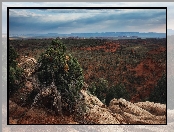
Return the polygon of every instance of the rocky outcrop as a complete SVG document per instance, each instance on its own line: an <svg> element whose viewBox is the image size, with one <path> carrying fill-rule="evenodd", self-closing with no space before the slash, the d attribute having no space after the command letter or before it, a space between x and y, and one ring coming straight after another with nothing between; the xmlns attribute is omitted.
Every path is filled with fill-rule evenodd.
<svg viewBox="0 0 174 132"><path fill-rule="evenodd" d="M143 102L135 103L135 104L125 100L126 99L119 98L121 99L115 99L111 100L110 105L109 103L109 108L112 112L116 114L118 113L123 117L124 121L128 124L166 124L166 110L165 105L161 104L159 104L151 102ZM153 111L153 112L150 111L154 110ZM151 108L152 110L149 109ZM159 113L158 111L159 109ZM156 114L155 112L156 110Z"/></svg>
<svg viewBox="0 0 174 132"><path fill-rule="evenodd" d="M84 100L83 104L85 104L85 109L86 111L84 119L85 119L85 122L92 124L120 124L120 122L112 115L110 110L106 108L106 107L97 97L92 95L86 91L85 90L81 90L82 95L82 97L83 95L82 100ZM79 106L81 106L80 104Z"/></svg>
<svg viewBox="0 0 174 132"><path fill-rule="evenodd" d="M111 100L109 105L108 107L103 104L98 98L92 95L86 91L85 90L81 90L81 94L83 95L84 104L85 104L86 111L84 119L87 121L85 122L89 122L93 124L166 124L166 105L157 103L149 102L143 102L135 103L135 104L125 100L126 99L119 98L121 99L115 99Z"/></svg>
<svg viewBox="0 0 174 132"><path fill-rule="evenodd" d="M153 114L154 115L159 116L167 114L166 113L166 105L164 104L156 103L147 101L145 102L141 102L135 103L136 105L140 107Z"/></svg>

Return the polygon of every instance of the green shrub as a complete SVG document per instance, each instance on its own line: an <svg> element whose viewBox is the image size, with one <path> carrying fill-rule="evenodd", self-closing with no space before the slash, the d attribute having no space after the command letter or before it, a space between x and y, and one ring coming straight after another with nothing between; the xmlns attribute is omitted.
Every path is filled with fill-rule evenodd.
<svg viewBox="0 0 174 132"><path fill-rule="evenodd" d="M151 93L149 97L149 101L153 102L158 103L166 104L167 98L166 92L167 88L166 79L166 74L164 74L158 82L156 86L152 92Z"/></svg>
<svg viewBox="0 0 174 132"><path fill-rule="evenodd" d="M9 48L9 95L13 94L16 90L24 85L24 81L23 70L17 65L17 61L16 60L18 57L18 55L14 48L11 45Z"/></svg>
<svg viewBox="0 0 174 132"><path fill-rule="evenodd" d="M93 82L89 87L89 89L90 93L96 96L97 96L98 100L99 98L104 104L105 102L105 100L108 89L108 81L102 78L98 78L100 79L96 82Z"/></svg>
<svg viewBox="0 0 174 132"><path fill-rule="evenodd" d="M110 101L114 98L119 99L119 98L123 98L127 100L129 100L130 96L125 87L123 84L119 84L115 86L114 86L109 89L107 94L106 97L106 105L109 105Z"/></svg>
<svg viewBox="0 0 174 132"><path fill-rule="evenodd" d="M68 107L70 107L74 106L79 96L80 89L82 88L84 80L83 77L82 69L81 69L80 65L77 60L69 54L66 54L66 48L62 42L56 39L57 40L53 40L51 45L41 56L38 61L38 68L37 73L39 82L43 85L49 86L53 82L54 82L59 92L61 93L62 103L67 104L68 104Z"/></svg>
<svg viewBox="0 0 174 132"><path fill-rule="evenodd" d="M129 100L130 96L125 87L123 84L119 84L115 86L113 86L109 88L108 85L108 81L102 78L100 78L97 82L93 82L89 87L88 90L89 88L90 93L96 96L97 96L97 98L101 100L104 104L109 105L110 100L112 100L114 98L123 98L127 100Z"/></svg>

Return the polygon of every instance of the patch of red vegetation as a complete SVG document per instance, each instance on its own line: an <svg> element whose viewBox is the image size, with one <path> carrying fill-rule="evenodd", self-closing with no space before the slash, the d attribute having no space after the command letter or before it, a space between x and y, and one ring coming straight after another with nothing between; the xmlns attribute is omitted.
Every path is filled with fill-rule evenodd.
<svg viewBox="0 0 174 132"><path fill-rule="evenodd" d="M107 42L103 45L91 47L79 48L82 50L90 51L97 50L102 50L106 52L116 52L116 51L120 46L120 44L118 43Z"/></svg>
<svg viewBox="0 0 174 132"><path fill-rule="evenodd" d="M158 53L162 52L166 51L166 48L161 46L161 47L154 49L149 51L148 54L160 54Z"/></svg>
<svg viewBox="0 0 174 132"><path fill-rule="evenodd" d="M79 124L73 120L73 115L68 115L65 113L64 112L63 116L57 115L50 111L49 113L48 110L43 108L37 108L29 109L25 107L22 107L15 103L10 100L9 103L9 124Z"/></svg>
<svg viewBox="0 0 174 132"><path fill-rule="evenodd" d="M138 93L139 94L137 94L131 98L131 102L136 102L140 101L140 98L147 98L150 94L153 89L156 85L158 81L162 76L163 72L164 74L165 68L164 66L160 66L158 62L153 61L153 59L148 58L146 59L145 59L139 64L134 68L129 70L131 71L135 71L136 73L135 72L135 77L143 79L142 80L140 85L136 84L134 85L138 88L139 86L139 89L137 89Z"/></svg>
<svg viewBox="0 0 174 132"><path fill-rule="evenodd" d="M85 80L85 82L89 83L94 81L93 80L96 78L101 78L101 77L105 78L109 81L112 82L112 85L116 85L121 82L127 84L126 88L132 92L130 89L135 87L137 92L132 94L131 98L131 102L138 102L148 97L154 88L164 72L166 72L166 65L165 65L163 60L156 60L151 56L160 54L166 51L166 48L162 46L157 46L152 44L147 46L153 50L150 50L147 54L147 55L146 59L140 60L140 62L136 67L132 67L131 65L124 63L124 61L120 60L119 62L119 66L115 67L115 68L110 65L109 63L103 63L104 70L100 70L97 65L97 63L93 62L86 67L88 67L84 74ZM106 52L115 52L118 48L118 51L120 47L120 43L107 42L104 44L99 46L91 47L86 47L79 49L81 50L85 50L89 51L94 50L102 50ZM126 79L128 78L126 77L130 75L131 75L137 79L134 83L130 83L130 81ZM127 70L123 70L125 65ZM133 53L136 51L132 50L131 52ZM137 80L140 80L138 84Z"/></svg>
<svg viewBox="0 0 174 132"><path fill-rule="evenodd" d="M89 67L88 68L85 75L84 76L85 80L88 80L91 76L93 74L93 70L92 69L94 68L92 64L87 66Z"/></svg>
<svg viewBox="0 0 174 132"><path fill-rule="evenodd" d="M72 116L65 116L67 115L61 116L55 115L47 112L43 109L39 108L41 109L37 109L29 110L26 115L19 120L18 119L18 124L76 124L78 123L74 121Z"/></svg>

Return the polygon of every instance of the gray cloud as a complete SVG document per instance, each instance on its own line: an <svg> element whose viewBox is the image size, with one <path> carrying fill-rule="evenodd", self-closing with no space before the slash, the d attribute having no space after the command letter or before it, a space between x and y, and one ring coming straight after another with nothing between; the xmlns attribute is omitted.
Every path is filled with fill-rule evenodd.
<svg viewBox="0 0 174 132"><path fill-rule="evenodd" d="M6 15L7 7L14 7L12 6L19 7L74 7L95 7L156 7L167 7L167 19L168 19L167 23L167 27L171 29L174 29L173 22L174 24L174 18L173 20L174 13L173 2L149 2L151 3L147 2L2 2L2 31L5 32L6 32L7 27L6 29L7 24L6 19L7 21ZM43 11L43 10L37 11L43 14L46 12L47 12L47 10ZM155 21L159 23L156 25L159 25L160 23L160 21ZM161 25L163 23L161 20ZM56 14L56 11L55 13L52 14ZM65 11L67 11L66 9ZM165 21L164 19L163 21ZM51 14L51 11L50 12Z"/></svg>
<svg viewBox="0 0 174 132"><path fill-rule="evenodd" d="M10 29L10 33L21 32L19 33L46 32L61 32L59 33L67 32L71 33L72 31L74 32L78 32L79 30L85 32L90 32L89 29L91 29L91 32L98 32L115 31L119 30L120 31L126 31L126 29L129 31L141 28L141 32L143 30L142 25L144 28L144 32L149 31L153 26L153 31L157 26L159 29L159 25L165 25L166 23L166 16L165 10L141 10L143 9L137 10L130 10L132 9L124 10L114 10L110 9L94 10L78 9L68 10L64 9L62 10L58 9L54 10L53 9L41 10L29 10L25 9L27 10L10 10L10 21L9 25ZM162 30L165 31L165 29Z"/></svg>

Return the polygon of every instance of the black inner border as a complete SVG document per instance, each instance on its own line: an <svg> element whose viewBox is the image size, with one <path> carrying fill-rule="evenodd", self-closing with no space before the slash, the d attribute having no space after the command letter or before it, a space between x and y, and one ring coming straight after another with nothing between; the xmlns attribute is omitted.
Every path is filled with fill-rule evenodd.
<svg viewBox="0 0 174 132"><path fill-rule="evenodd" d="M9 96L8 92L9 94L9 88L8 90L9 84L8 82L9 78L9 60L8 62L9 58L9 10L12 9L80 9L78 10L83 9L166 9L166 47L167 47L167 7L7 7L7 125L89 125L87 124L10 124L9 121ZM167 125L167 102L166 104L166 124L114 124L117 125ZM166 77L167 75L167 53L166 54ZM91 124L94 125L115 125L113 124ZM167 77L166 79L166 87L167 85ZM167 93L167 88L166 90L166 95ZM166 48L166 52L167 52L167 48Z"/></svg>

